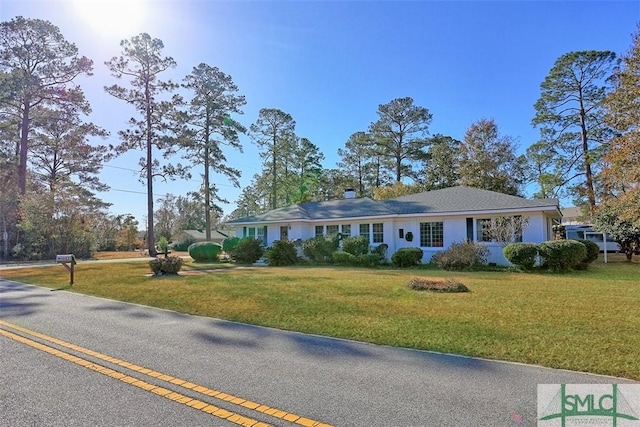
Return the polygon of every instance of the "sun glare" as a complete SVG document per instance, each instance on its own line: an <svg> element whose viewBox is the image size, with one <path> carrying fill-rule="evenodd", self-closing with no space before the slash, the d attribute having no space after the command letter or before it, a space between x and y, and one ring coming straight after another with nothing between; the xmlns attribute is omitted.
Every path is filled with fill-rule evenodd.
<svg viewBox="0 0 640 427"><path fill-rule="evenodd" d="M80 23L84 24L100 35L105 36L129 37L142 30L140 27L143 22L146 9L144 0L74 0L74 8Z"/></svg>

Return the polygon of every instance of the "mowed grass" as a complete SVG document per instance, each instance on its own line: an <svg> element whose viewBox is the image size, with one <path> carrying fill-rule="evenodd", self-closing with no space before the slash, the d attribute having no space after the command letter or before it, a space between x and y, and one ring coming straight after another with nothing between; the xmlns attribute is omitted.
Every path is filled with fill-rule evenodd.
<svg viewBox="0 0 640 427"><path fill-rule="evenodd" d="M72 291L194 314L265 326L381 344L536 364L550 367L604 374L640 380L640 263L615 262L607 264L597 262L589 270L564 274L501 272L449 272L437 270L379 270L326 267L235 267L229 264L209 265L186 263L180 276L150 277L147 262L128 262L104 264L79 262ZM6 270L0 272L1 277L53 288L68 285L68 273L60 266ZM453 278L468 286L471 293L447 294L413 291L405 287L411 278L420 277Z"/></svg>

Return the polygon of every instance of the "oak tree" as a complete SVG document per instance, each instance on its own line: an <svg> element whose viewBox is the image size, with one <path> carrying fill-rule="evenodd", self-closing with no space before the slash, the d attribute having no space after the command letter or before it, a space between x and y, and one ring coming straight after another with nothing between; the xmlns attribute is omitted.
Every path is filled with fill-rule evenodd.
<svg viewBox="0 0 640 427"><path fill-rule="evenodd" d="M519 195L524 181L524 157L516 154L517 147L514 138L508 135L501 135L498 130L498 126L493 119L481 119L470 126L467 130L459 148L459 161L457 172L459 179L458 184L513 195Z"/></svg>
<svg viewBox="0 0 640 427"><path fill-rule="evenodd" d="M604 204L624 221L630 221L635 227L640 227L640 25L639 30L634 36L631 50L622 58L622 67L616 72L614 80L615 84L613 91L608 95L604 102L606 111L605 120L614 130L616 135L610 143L605 158L604 175L605 199Z"/></svg>

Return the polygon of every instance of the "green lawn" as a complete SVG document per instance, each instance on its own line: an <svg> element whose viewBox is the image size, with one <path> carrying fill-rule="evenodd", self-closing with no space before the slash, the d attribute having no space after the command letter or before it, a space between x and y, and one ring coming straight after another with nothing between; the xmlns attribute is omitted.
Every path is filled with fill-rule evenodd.
<svg viewBox="0 0 640 427"><path fill-rule="evenodd" d="M73 291L188 313L286 329L388 345L500 359L616 376L640 380L640 263L613 262L608 264L596 263L587 271L565 274L501 272L449 272L437 270L378 270L325 267L258 267L236 268L228 264L209 266L186 263L181 276L156 278L147 276L150 271L146 261L111 264L78 263ZM50 267L7 270L0 271L2 277L49 287L61 287L68 283L68 273L60 265ZM468 286L472 293L444 294L408 290L406 283L415 276L453 278Z"/></svg>

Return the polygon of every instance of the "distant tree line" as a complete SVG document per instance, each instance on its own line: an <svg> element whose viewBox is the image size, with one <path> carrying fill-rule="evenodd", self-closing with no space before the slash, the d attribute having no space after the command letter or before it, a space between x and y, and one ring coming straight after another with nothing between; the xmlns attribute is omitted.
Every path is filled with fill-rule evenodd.
<svg viewBox="0 0 640 427"><path fill-rule="evenodd" d="M639 102L640 50L638 34L634 36L632 49L620 60L610 51L578 51L560 56L541 84L532 125L540 131L540 139L530 144L520 156L516 137L500 133L496 120L482 117L468 126L462 140L429 131L433 114L409 97L397 98L378 106L377 117L366 129L353 132L338 151L340 159L334 168L323 168L324 154L316 143L296 134L296 122L291 115L277 108L262 108L254 123L246 127L236 120L246 102L231 77L211 65L199 64L180 82L163 79L164 73L177 66L173 58L163 55L163 42L145 33L120 42L121 54L104 63L118 83L104 88L108 94L134 107L135 113L118 133L118 145L95 143L109 133L86 118L92 110L76 80L93 72L93 61L79 54L77 47L65 39L55 25L43 20L18 17L0 24L0 229L13 256L23 258L49 258L57 253L70 252L89 257L95 250L146 245L153 256L158 237L169 237L182 227L202 229L208 234L222 214L218 186L222 178L238 188L241 172L227 164L226 150L242 150L240 135L247 133L260 150L262 169L240 193L232 219L295 203L340 198L345 188L353 188L359 196L382 198L458 185L466 185L521 196L526 185L536 184L536 197L568 198L584 208L585 215L603 230L638 230L640 219ZM109 188L98 177L105 162L129 150L140 152L140 180L146 184L147 204L146 232L141 241L136 220L128 214L113 216L96 193ZM194 164L200 167L202 182L201 191L183 196L154 197L154 179L190 178ZM168 162L177 159L187 161L187 165Z"/></svg>

